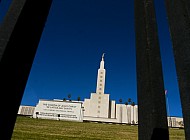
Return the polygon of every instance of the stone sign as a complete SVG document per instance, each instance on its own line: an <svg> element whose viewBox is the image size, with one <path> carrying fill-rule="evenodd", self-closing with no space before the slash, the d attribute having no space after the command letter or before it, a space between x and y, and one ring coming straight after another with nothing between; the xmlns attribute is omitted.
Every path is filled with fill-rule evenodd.
<svg viewBox="0 0 190 140"><path fill-rule="evenodd" d="M82 121L83 121L83 117L82 104L81 102L61 101L53 100L39 100L39 102L36 107L33 116L33 118L49 119L64 120Z"/></svg>

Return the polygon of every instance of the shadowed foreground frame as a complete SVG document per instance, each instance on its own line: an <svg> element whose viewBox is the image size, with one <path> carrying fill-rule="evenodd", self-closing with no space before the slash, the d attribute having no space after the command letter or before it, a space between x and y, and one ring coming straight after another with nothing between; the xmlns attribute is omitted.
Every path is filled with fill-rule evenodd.
<svg viewBox="0 0 190 140"><path fill-rule="evenodd" d="M166 104L165 100L164 87L162 67L160 52L159 42L157 29L157 25L155 13L154 2L153 0L135 0L135 28L136 50L136 62L137 80L138 114L138 125L139 123L138 130L139 140L148 140L153 139L153 140L157 138L167 140L169 139L169 134L167 121Z"/></svg>
<svg viewBox="0 0 190 140"><path fill-rule="evenodd" d="M1 94L4 100L1 100L0 104L1 108L0 117L0 139L5 140L10 140L13 130L17 115L18 110L24 91L30 71L33 61L41 36L49 11L51 6L52 0L13 0L11 5L8 11L0 28L0 84Z"/></svg>
<svg viewBox="0 0 190 140"><path fill-rule="evenodd" d="M0 28L0 84L1 94L5 100L1 100L0 104L1 108L0 117L0 138L4 140L9 140L11 137L16 119L18 110L24 91L30 71L33 61L49 11L51 6L52 0L13 0L9 10ZM135 14L136 40L137 68L139 115L139 139L141 140L158 139L168 139L168 132L166 110L164 94L163 78L158 39L157 34L157 29L153 0L135 0ZM190 96L189 92L190 74L189 76L190 66L189 47L187 44L190 36L189 31L189 18L190 4L187 0L181 1L176 0L171 10L171 4L168 4L168 14L170 25L175 54L176 65L180 88L181 97L183 109L183 113L185 121L186 139L189 138L189 125L190 119L188 118L190 110ZM176 43L181 41L179 35L175 36L173 35L180 32L175 30L180 24L185 31L184 33L185 41L183 45L184 48L177 47ZM175 16L178 18L172 18L172 14L174 14L175 10L185 6L185 10L178 11L179 16ZM172 20L180 22L173 25ZM181 2L179 6L175 5L177 2ZM185 17L181 20L177 19L181 17ZM174 41L176 36L177 42ZM9 104L7 106L7 99Z"/></svg>

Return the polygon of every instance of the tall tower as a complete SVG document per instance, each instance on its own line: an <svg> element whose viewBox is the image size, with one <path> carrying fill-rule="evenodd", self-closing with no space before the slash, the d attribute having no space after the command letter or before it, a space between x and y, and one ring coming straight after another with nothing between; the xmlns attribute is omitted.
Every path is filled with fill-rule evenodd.
<svg viewBox="0 0 190 140"><path fill-rule="evenodd" d="M105 84L105 78L106 70L104 68L104 53L103 53L101 62L100 63L100 68L98 69L97 82L96 93L101 95L104 94Z"/></svg>
<svg viewBox="0 0 190 140"><path fill-rule="evenodd" d="M105 76L106 70L104 68L104 53L103 53L101 62L100 63L100 68L98 70L97 78L97 82L96 93L91 93L91 95L90 99L85 99L84 104L85 111L84 114L86 116L93 117L97 117L108 118L109 116L109 94L105 94L104 92L105 88Z"/></svg>

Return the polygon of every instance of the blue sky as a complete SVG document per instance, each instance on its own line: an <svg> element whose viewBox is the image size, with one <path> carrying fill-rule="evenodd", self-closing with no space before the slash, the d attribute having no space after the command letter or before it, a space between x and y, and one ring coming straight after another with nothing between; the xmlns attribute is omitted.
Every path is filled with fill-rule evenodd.
<svg viewBox="0 0 190 140"><path fill-rule="evenodd" d="M134 14L134 0L54 0L39 45L29 77L21 104L24 105L36 105L39 99L60 99L67 98L67 94L71 94L73 100L76 100L79 95L83 100L90 97L90 93L96 91L96 84L97 72L101 58L102 53L105 53L106 83L105 93L109 93L112 100L116 100L117 103L121 97L124 103L129 97L137 104L136 68L135 49ZM160 45L164 77L164 84L168 92L167 96L169 101L170 115L175 116L182 116L179 94L171 42L170 39L166 13L165 14L164 0L155 0L156 6L156 13L158 24L158 28ZM11 0L3 0L0 4L0 20L1 22Z"/></svg>

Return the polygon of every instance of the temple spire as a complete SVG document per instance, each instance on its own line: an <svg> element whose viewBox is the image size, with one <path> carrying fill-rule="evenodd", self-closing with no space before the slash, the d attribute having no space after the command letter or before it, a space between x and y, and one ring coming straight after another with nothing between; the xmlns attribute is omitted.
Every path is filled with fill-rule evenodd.
<svg viewBox="0 0 190 140"><path fill-rule="evenodd" d="M102 59L100 63L100 69L104 69L104 55L105 53L102 54Z"/></svg>
<svg viewBox="0 0 190 140"><path fill-rule="evenodd" d="M105 53L102 54L102 59L100 63L100 68L98 69L97 82L96 93L99 94L104 94L105 84L105 76L106 70L104 68L104 55Z"/></svg>
<svg viewBox="0 0 190 140"><path fill-rule="evenodd" d="M103 53L102 56L102 61L104 61L104 57L105 53Z"/></svg>

